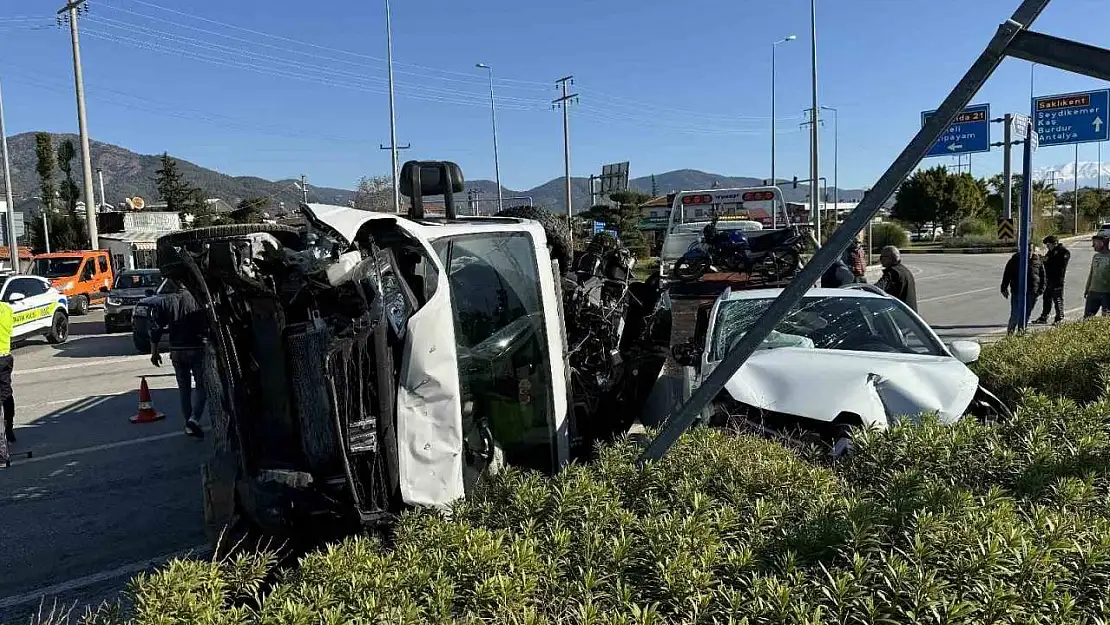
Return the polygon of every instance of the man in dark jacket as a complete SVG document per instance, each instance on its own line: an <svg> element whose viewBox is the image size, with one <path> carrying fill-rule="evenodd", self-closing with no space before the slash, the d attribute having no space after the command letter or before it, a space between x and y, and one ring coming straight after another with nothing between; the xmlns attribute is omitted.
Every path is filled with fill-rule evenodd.
<svg viewBox="0 0 1110 625"><path fill-rule="evenodd" d="M1039 318L1033 321L1034 324L1046 324L1050 313L1055 305L1054 324L1060 324L1064 319L1063 297L1065 277L1070 257L1070 251L1058 241L1057 237L1051 235L1044 238L1043 242L1047 249L1044 259L1045 285L1042 313Z"/></svg>
<svg viewBox="0 0 1110 625"><path fill-rule="evenodd" d="M823 275L821 279L821 288L839 288L855 282L855 277L852 271L843 260L837 259Z"/></svg>
<svg viewBox="0 0 1110 625"><path fill-rule="evenodd" d="M203 437L200 421L206 404L205 376L204 371L205 349L208 333L208 320L204 311L189 292L183 288L176 292L162 295L150 308L151 325L150 329L151 361L157 368L162 362L158 344L164 328L168 326L169 336L170 358L175 372L180 398L180 404L187 434L198 438ZM192 384L195 379L196 396L194 401Z"/></svg>
<svg viewBox="0 0 1110 625"><path fill-rule="evenodd" d="M1010 293L1018 288L1019 253L1015 252L1006 264L1001 285L1001 292L1004 298L1010 298L1011 310L1007 330L1008 334L1013 334L1021 323L1023 313L1027 323L1035 306L1036 298L1044 294L1045 284L1045 271L1042 258L1035 250L1035 246L1031 243L1029 256L1026 307L1024 313L1020 310L1016 291L1011 298Z"/></svg>
<svg viewBox="0 0 1110 625"><path fill-rule="evenodd" d="M894 246L885 246L880 253L880 262L883 268L882 275L875 285L888 294L900 300L916 312L917 308L915 279L911 271L903 265L900 250Z"/></svg>

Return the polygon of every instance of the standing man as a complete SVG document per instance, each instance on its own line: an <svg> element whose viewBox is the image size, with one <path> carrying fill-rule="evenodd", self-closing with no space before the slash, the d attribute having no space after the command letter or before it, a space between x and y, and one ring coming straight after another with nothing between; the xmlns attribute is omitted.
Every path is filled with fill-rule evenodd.
<svg viewBox="0 0 1110 625"><path fill-rule="evenodd" d="M1026 309L1023 313L1019 308L1019 299L1016 292L1018 285L1019 253L1015 252L1006 264L1001 285L1001 293L1004 298L1010 299L1010 315L1007 327L1007 334L1013 334L1021 324L1023 317L1027 323L1035 306L1036 298L1044 293L1046 279L1045 269L1041 256L1036 253L1036 246L1031 243L1029 256L1026 304ZM1012 291L1015 297L1009 297Z"/></svg>
<svg viewBox="0 0 1110 625"><path fill-rule="evenodd" d="M867 264L866 255L862 243L862 232L848 245L843 258L843 263L849 267L853 276L853 282L858 283L866 283L866 272Z"/></svg>
<svg viewBox="0 0 1110 625"><path fill-rule="evenodd" d="M1084 290L1085 302L1084 319L1093 316L1101 310L1103 315L1110 314L1110 248L1110 230L1101 230L1092 237L1092 246L1095 252Z"/></svg>
<svg viewBox="0 0 1110 625"><path fill-rule="evenodd" d="M0 302L0 398L3 408L3 420L4 436L0 438L0 462L7 464L9 459L8 444L17 441L14 432L14 414L15 410L12 383L12 376L14 365L14 360L11 354L11 340L14 321L14 310L8 302Z"/></svg>
<svg viewBox="0 0 1110 625"><path fill-rule="evenodd" d="M153 322L150 327L151 361L154 366L161 367L162 360L158 346L164 327L168 326L169 332L170 359L173 365L180 397L180 404L187 435L199 438L204 437L200 422L206 403L205 376L204 372L205 350L208 334L208 321L206 315L189 291L179 286L177 292L164 294L151 306L150 317ZM195 380L195 402L193 395L193 384Z"/></svg>
<svg viewBox="0 0 1110 625"><path fill-rule="evenodd" d="M917 313L916 287L914 277L909 269L903 265L900 250L894 246L885 246L880 253L880 263L883 268L882 275L875 285L888 294L900 300Z"/></svg>
<svg viewBox="0 0 1110 625"><path fill-rule="evenodd" d="M842 259L837 259L823 275L820 283L822 288L839 288L856 282L855 276L850 268Z"/></svg>
<svg viewBox="0 0 1110 625"><path fill-rule="evenodd" d="M1047 251L1044 258L1045 288L1043 299L1042 315L1032 322L1036 324L1046 324L1050 313L1055 305L1054 324L1060 324L1064 319L1063 299L1065 278L1068 264L1070 260L1070 251L1062 244L1058 240L1056 236L1050 235L1042 239Z"/></svg>

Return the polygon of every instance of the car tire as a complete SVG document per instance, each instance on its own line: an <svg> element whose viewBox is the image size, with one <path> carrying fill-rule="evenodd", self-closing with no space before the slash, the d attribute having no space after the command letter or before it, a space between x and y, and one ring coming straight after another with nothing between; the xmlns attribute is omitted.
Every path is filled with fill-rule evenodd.
<svg viewBox="0 0 1110 625"><path fill-rule="evenodd" d="M837 458L843 457L851 453L854 430L861 426L858 422L834 422L832 432L829 438L830 446L830 456Z"/></svg>
<svg viewBox="0 0 1110 625"><path fill-rule="evenodd" d="M84 295L80 295L75 298L75 303L73 309L73 314L80 316L88 314L90 305L89 298Z"/></svg>
<svg viewBox="0 0 1110 625"><path fill-rule="evenodd" d="M50 344L62 344L68 339L69 331L69 319L67 314L61 310L56 310L53 315L50 328L44 336Z"/></svg>
<svg viewBox="0 0 1110 625"><path fill-rule="evenodd" d="M141 354L149 354L151 350L151 344L148 338L133 334L133 343L137 351Z"/></svg>
<svg viewBox="0 0 1110 625"><path fill-rule="evenodd" d="M156 255L158 268L172 277L179 275L176 271L182 269L182 264L174 248L203 241L263 233L274 235L284 243L288 240L299 237L299 231L294 227L272 224L229 224L197 228L170 233L159 237L156 244Z"/></svg>
<svg viewBox="0 0 1110 625"><path fill-rule="evenodd" d="M538 221L543 228L546 236L551 256L559 262L561 268L564 272L568 269L572 255L570 231L566 223L561 220L553 213L547 210L530 206L518 206L504 209L496 214L497 217L508 217Z"/></svg>

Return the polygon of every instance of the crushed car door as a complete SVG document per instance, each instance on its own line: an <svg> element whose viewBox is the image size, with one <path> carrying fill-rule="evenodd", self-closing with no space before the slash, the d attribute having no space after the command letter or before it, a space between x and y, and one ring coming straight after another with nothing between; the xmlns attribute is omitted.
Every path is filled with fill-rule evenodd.
<svg viewBox="0 0 1110 625"><path fill-rule="evenodd" d="M382 247L404 247L407 256L419 256L406 259L404 273L410 288L423 303L404 323L404 345L399 369L396 408L398 468L402 500L407 504L444 508L464 496L463 468L464 460L462 414L450 290L446 272L419 224L389 213L375 213L339 206L313 204L300 206L302 211L315 227L331 233L334 238L347 244L371 237ZM392 320L400 318L387 297L386 314Z"/></svg>

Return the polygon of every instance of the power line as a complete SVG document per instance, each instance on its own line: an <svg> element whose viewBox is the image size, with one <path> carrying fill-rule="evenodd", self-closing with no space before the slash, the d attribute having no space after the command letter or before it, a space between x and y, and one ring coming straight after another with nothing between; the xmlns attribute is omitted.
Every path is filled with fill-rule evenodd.
<svg viewBox="0 0 1110 625"><path fill-rule="evenodd" d="M128 0L133 3L222 27L259 36L364 60L386 62L383 58L277 35L228 23L170 8L143 0ZM583 90L598 99L608 100L615 107L631 107L669 113L686 117L700 117L714 122L769 121L769 117L735 115L697 111L642 102L593 90ZM297 54L310 55L310 53L224 34L187 25L108 4L107 7L137 16L215 35L254 45L259 45ZM432 80L447 80L468 84L472 83L472 74L409 63L394 61L394 65L399 65L421 69L432 72L465 77L461 79L451 79L414 72L394 71ZM526 85L532 89L547 88L546 82L499 78L495 82L503 88L513 88L513 84ZM316 58L350 64L355 62L330 56L311 55ZM786 121L792 121L801 117L792 116L780 118Z"/></svg>

